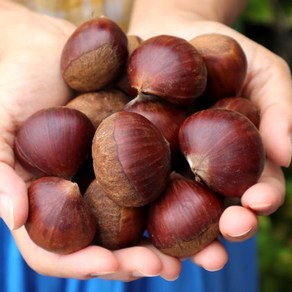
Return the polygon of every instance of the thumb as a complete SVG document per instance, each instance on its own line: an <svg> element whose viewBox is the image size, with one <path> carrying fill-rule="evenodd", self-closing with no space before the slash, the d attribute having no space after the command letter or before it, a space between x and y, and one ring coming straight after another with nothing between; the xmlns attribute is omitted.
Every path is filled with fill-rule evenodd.
<svg viewBox="0 0 292 292"><path fill-rule="evenodd" d="M16 229L23 225L26 221L28 212L28 205L27 188L25 183L16 173L13 168L8 165L4 163L0 162L0 215L6 224L11 230Z"/></svg>

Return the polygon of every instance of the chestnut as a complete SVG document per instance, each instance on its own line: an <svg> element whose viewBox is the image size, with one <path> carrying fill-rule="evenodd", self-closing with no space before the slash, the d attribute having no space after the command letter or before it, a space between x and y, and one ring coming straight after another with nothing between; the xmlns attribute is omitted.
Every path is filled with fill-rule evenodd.
<svg viewBox="0 0 292 292"><path fill-rule="evenodd" d="M157 127L153 125L150 121L141 115L133 112L120 111L111 115L103 120L97 129L94 136L92 146L93 165L96 178L107 195L120 206L129 207L139 207L148 204L159 197L165 187L169 177L171 161L169 144L163 136Z"/></svg>
<svg viewBox="0 0 292 292"><path fill-rule="evenodd" d="M185 105L190 103L196 98L202 94L205 88L207 79L207 72L205 64L202 57L192 45L185 40L181 38L168 35L159 35L146 40L130 55L128 63L128 77L130 85L140 93L155 95L169 102L175 103L177 105Z"/></svg>
<svg viewBox="0 0 292 292"><path fill-rule="evenodd" d="M97 180L93 180L86 191L84 197L85 201L88 203L95 217L97 225L97 230L94 241L96 244L112 250L128 247L138 243L141 239L146 228L146 211L145 207L141 207L137 208L133 207L122 207L118 205L106 195Z"/></svg>
<svg viewBox="0 0 292 292"><path fill-rule="evenodd" d="M104 90L96 92L84 93L80 95L69 101L65 106L76 109L84 113L91 121L95 129L96 129L103 119L108 116L115 112L122 110L127 103L128 103L129 99L124 93L118 90L112 89L107 89L109 90Z"/></svg>
<svg viewBox="0 0 292 292"><path fill-rule="evenodd" d="M61 57L61 69L62 75L66 83L73 89L80 92L96 91L101 89L113 82L122 72L128 58L127 37L120 27L113 21L105 17L100 17L86 21L79 26L68 39L63 49Z"/></svg>
<svg viewBox="0 0 292 292"><path fill-rule="evenodd" d="M197 253L218 237L219 233L219 220L223 210L223 205L219 196L203 185L193 180L185 178L173 172L171 178L166 190L161 197L150 205L147 224L147 229L149 233L151 241L155 247L164 253L179 258L184 258Z"/></svg>
<svg viewBox="0 0 292 292"><path fill-rule="evenodd" d="M135 112L144 116L150 121L160 130L162 134L169 143L172 154L176 155L179 150L178 141L178 133L179 127L186 117L186 113L181 109L169 103L167 103L152 96L141 95L131 101L123 107L125 111Z"/></svg>
<svg viewBox="0 0 292 292"><path fill-rule="evenodd" d="M40 110L28 118L21 126L16 134L15 139L14 152L21 165L33 173L37 176L41 176L48 175L57 176L69 179L73 177L84 160L90 153L91 146L94 130L92 123L84 114L77 110L60 106L58 107L52 107Z"/></svg>
<svg viewBox="0 0 292 292"><path fill-rule="evenodd" d="M33 242L44 249L59 254L68 254L79 250L91 244L95 234L96 228L95 219L89 207L81 195L77 184L65 179L54 177L42 177L32 182L28 189L29 207L29 214L25 226L28 233Z"/></svg>
<svg viewBox="0 0 292 292"><path fill-rule="evenodd" d="M221 99L214 103L212 107L215 108L227 109L236 111L244 115L258 128L259 128L260 120L260 112L258 107L250 100L246 98L240 97L229 97Z"/></svg>
<svg viewBox="0 0 292 292"><path fill-rule="evenodd" d="M181 151L185 156L198 181L203 181L211 189L216 192L226 196L235 196L239 197L250 187L257 182L262 173L265 160L265 153L262 139L258 130L248 118L241 114L235 111L222 109L206 109L193 114L184 121L179 130L179 142Z"/></svg>
<svg viewBox="0 0 292 292"><path fill-rule="evenodd" d="M203 97L214 101L223 98L233 96L237 96L243 85L247 71L247 61L245 53L239 43L233 38L226 35L215 33L206 34L200 35L189 41L196 49L202 57L207 67L207 85L203 95Z"/></svg>

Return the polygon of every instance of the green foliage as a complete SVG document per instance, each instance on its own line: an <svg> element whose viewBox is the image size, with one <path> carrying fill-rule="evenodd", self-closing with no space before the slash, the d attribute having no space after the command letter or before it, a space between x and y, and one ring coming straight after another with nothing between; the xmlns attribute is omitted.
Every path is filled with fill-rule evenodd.
<svg viewBox="0 0 292 292"><path fill-rule="evenodd" d="M270 216L266 217L261 217L259 222L260 226L258 239L259 249L259 258L261 281L261 292L272 292L279 291L283 292L291 290L292 280L292 227L292 174L286 172L287 184L287 193L285 202L279 210Z"/></svg>
<svg viewBox="0 0 292 292"><path fill-rule="evenodd" d="M243 16L246 21L254 22L259 23L269 24L273 21L274 17L274 14L271 3L269 0L250 0Z"/></svg>

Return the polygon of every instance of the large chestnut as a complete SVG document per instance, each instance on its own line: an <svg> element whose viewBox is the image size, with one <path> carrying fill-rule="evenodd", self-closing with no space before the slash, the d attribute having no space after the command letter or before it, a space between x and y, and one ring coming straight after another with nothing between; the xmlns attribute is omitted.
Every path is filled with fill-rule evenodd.
<svg viewBox="0 0 292 292"><path fill-rule="evenodd" d="M194 254L201 250L218 237L219 233L219 220L223 210L222 202L218 195L213 192L203 185L193 180L188 179L176 174L172 174L170 181L163 195L158 200L151 204L149 211L147 226L152 244L164 253L175 257L184 258Z"/></svg>
<svg viewBox="0 0 292 292"><path fill-rule="evenodd" d="M207 68L207 85L203 97L213 101L218 99L237 95L241 89L247 73L247 61L246 56L241 46L234 38L226 35L215 33L206 34L200 35L190 40L190 42L202 56Z"/></svg>
<svg viewBox="0 0 292 292"><path fill-rule="evenodd" d="M128 57L127 38L125 34L117 24L111 20L105 17L99 17L82 23L72 34L67 41L63 49L61 57L61 71L64 79L70 87L80 92L84 92L95 91L103 88L115 80L123 70Z"/></svg>
<svg viewBox="0 0 292 292"><path fill-rule="evenodd" d="M29 207L29 212L28 219L25 225L27 231L31 239L39 246L51 252L62 254L68 254L79 250L89 245L92 241L94 237L96 229L95 219L89 207L81 195L77 184L61 178L55 177L44 177L34 181L28 189Z"/></svg>
<svg viewBox="0 0 292 292"><path fill-rule="evenodd" d="M15 137L14 151L17 158L24 167L38 176L49 175L57 176L69 179L76 173L79 167L90 153L91 146L94 130L92 123L84 114L77 110L61 106L43 109L35 113L26 120L24 122L19 129Z"/></svg>
<svg viewBox="0 0 292 292"><path fill-rule="evenodd" d="M167 101L180 105L190 104L196 97L200 96L205 89L207 77L207 72L205 64L201 56L193 46L185 40L177 37L166 35L161 35L151 38L145 41L130 55L128 63L128 77L130 85L140 93L155 95L160 97Z"/></svg>
<svg viewBox="0 0 292 292"><path fill-rule="evenodd" d="M98 245L113 250L128 247L138 243L142 239L143 233L146 228L146 211L145 207L121 207L108 197L103 190L97 180L93 180L86 191L84 197L85 201L88 203L96 219L97 229L94 242Z"/></svg>
<svg viewBox="0 0 292 292"><path fill-rule="evenodd" d="M92 147L93 165L96 178L107 195L119 205L127 207L139 207L145 205L158 198L163 191L166 185L170 171L170 151L169 144L163 136L157 127L153 125L150 121L141 115L133 112L120 111L104 119L97 129L94 136Z"/></svg>
<svg viewBox="0 0 292 292"><path fill-rule="evenodd" d="M180 147L197 179L204 182L214 191L226 196L235 196L239 197L250 187L257 182L262 173L265 160L265 153L263 143L259 131L249 119L243 115L235 111L222 109L207 109L198 112L192 115L185 120L179 130L179 139Z"/></svg>
<svg viewBox="0 0 292 292"><path fill-rule="evenodd" d="M74 108L82 112L89 118L96 129L103 119L108 116L115 112L122 110L127 103L128 103L129 99L124 93L118 90L113 89L109 90L103 90L96 92L82 93L84 94L79 95L73 99L68 102L66 106L72 108Z"/></svg>

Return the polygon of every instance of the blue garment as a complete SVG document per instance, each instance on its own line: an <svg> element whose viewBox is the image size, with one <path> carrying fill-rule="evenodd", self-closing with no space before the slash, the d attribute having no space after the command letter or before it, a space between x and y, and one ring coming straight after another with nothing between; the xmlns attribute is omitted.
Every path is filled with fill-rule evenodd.
<svg viewBox="0 0 292 292"><path fill-rule="evenodd" d="M180 276L176 281L170 282L166 281L159 277L155 278L144 278L128 283L98 279L85 280L65 279L43 276L38 274L30 269L23 260L10 234L2 220L0 218L0 291L5 292L111 292L151 292L155 291L164 292L235 292L258 292L257 254L256 247L256 237L242 243L231 243L225 242L230 258L229 262L223 270L216 272L208 272L194 265L188 260L184 261L182 271Z"/></svg>

